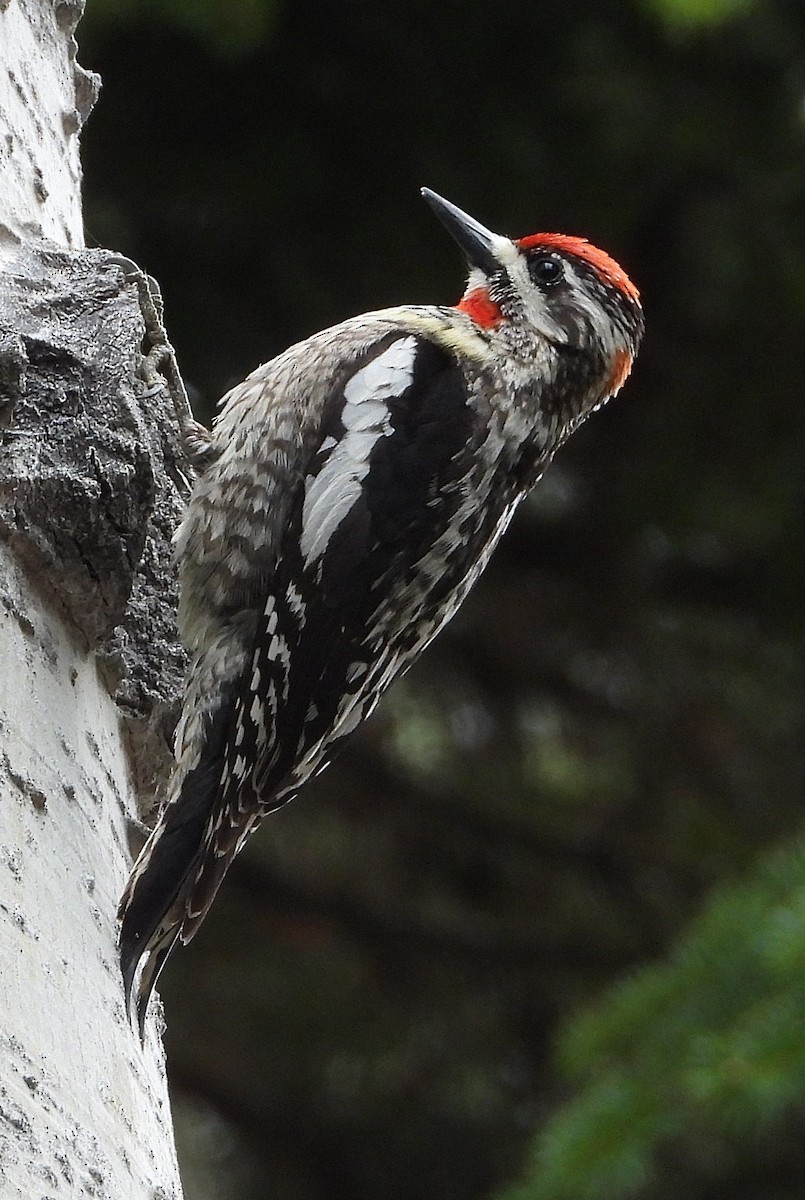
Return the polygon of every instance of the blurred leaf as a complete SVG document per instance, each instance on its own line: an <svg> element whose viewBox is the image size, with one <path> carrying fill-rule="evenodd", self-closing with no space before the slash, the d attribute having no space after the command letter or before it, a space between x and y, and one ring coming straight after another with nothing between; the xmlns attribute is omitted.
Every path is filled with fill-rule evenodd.
<svg viewBox="0 0 805 1200"><path fill-rule="evenodd" d="M663 964L642 971L613 990L607 998L567 1026L561 1038L560 1057L568 1074L585 1085L577 1097L558 1111L539 1135L529 1180L507 1194L507 1200L576 1200L623 1200L636 1195L653 1176L670 1139L691 1144L714 1137L737 1144L757 1137L805 1093L805 841L767 861L754 877L725 889L706 909Z"/></svg>
<svg viewBox="0 0 805 1200"><path fill-rule="evenodd" d="M646 8L656 13L672 28L679 30L692 30L720 24L748 11L755 6L756 0L641 0Z"/></svg>

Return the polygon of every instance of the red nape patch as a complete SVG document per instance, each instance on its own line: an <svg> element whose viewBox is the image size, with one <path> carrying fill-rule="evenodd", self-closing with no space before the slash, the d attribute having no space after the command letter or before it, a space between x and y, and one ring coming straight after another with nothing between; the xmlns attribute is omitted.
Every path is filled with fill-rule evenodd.
<svg viewBox="0 0 805 1200"><path fill-rule="evenodd" d="M614 396L620 389L626 381L631 370L633 359L631 354L625 350L621 350L616 353L614 360L613 369L607 387L607 393Z"/></svg>
<svg viewBox="0 0 805 1200"><path fill-rule="evenodd" d="M516 245L523 250L542 249L553 250L573 255L586 262L594 269L605 282L618 288L631 300L639 303L639 291L616 261L608 254L583 238L551 233L539 233L517 240Z"/></svg>
<svg viewBox="0 0 805 1200"><path fill-rule="evenodd" d="M477 324L485 328L494 328L503 321L504 317L499 307L490 299L488 291L484 288L479 288L468 291L456 307L461 311L465 313Z"/></svg>

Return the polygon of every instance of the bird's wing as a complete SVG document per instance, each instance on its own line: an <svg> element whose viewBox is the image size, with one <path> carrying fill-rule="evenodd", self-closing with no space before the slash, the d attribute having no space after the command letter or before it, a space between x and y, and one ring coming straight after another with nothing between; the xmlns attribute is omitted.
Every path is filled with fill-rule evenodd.
<svg viewBox="0 0 805 1200"><path fill-rule="evenodd" d="M186 770L134 870L122 904L121 948L127 989L131 989L139 960L147 954L137 1001L142 1016L159 969L177 938L188 942L205 915L232 859L266 812L286 801L313 771L323 766L332 743L356 726L416 649L418 633L405 624L405 605L416 622L434 623L428 605L439 606L451 589L450 553L469 554L461 528L450 538L450 525L461 508L472 429L466 385L449 350L419 335L386 334L349 363L339 359L324 400L305 415L277 421L278 437L257 439L245 416L239 442L243 460L218 461L192 500L178 548L184 553L182 588L207 587L217 611L187 617L198 596L184 599L186 621L196 630L241 625L239 646L223 671L215 645L197 648L180 727ZM211 498L217 478L224 478L236 508L248 508L246 523L230 508L223 518ZM271 528L254 539L249 530L261 520ZM195 539L190 550L187 529L195 522ZM233 548L230 563L219 550L228 544ZM254 469L255 454L270 468ZM229 429L227 445L239 444ZM249 478L236 484L240 468Z"/></svg>

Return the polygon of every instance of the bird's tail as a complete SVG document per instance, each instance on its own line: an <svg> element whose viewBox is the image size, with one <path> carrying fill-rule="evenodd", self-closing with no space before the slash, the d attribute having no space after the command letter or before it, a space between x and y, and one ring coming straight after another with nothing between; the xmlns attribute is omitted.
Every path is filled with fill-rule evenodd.
<svg viewBox="0 0 805 1200"><path fill-rule="evenodd" d="M218 755L208 756L184 777L178 791L169 802L134 866L119 905L120 930L119 943L126 1009L131 1016L133 1003L141 1040L150 996L162 969L177 941L186 944L196 931L213 900L232 856L209 855L209 847L214 837L221 766Z"/></svg>

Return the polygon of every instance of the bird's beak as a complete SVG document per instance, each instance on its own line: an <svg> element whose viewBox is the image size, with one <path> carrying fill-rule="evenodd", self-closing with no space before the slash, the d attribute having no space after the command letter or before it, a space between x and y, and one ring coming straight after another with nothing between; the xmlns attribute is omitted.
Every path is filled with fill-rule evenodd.
<svg viewBox="0 0 805 1200"><path fill-rule="evenodd" d="M500 268L500 263L493 251L493 243L499 240L493 233L463 211L428 188L421 188L421 194L462 250L471 268L479 268L489 276Z"/></svg>

